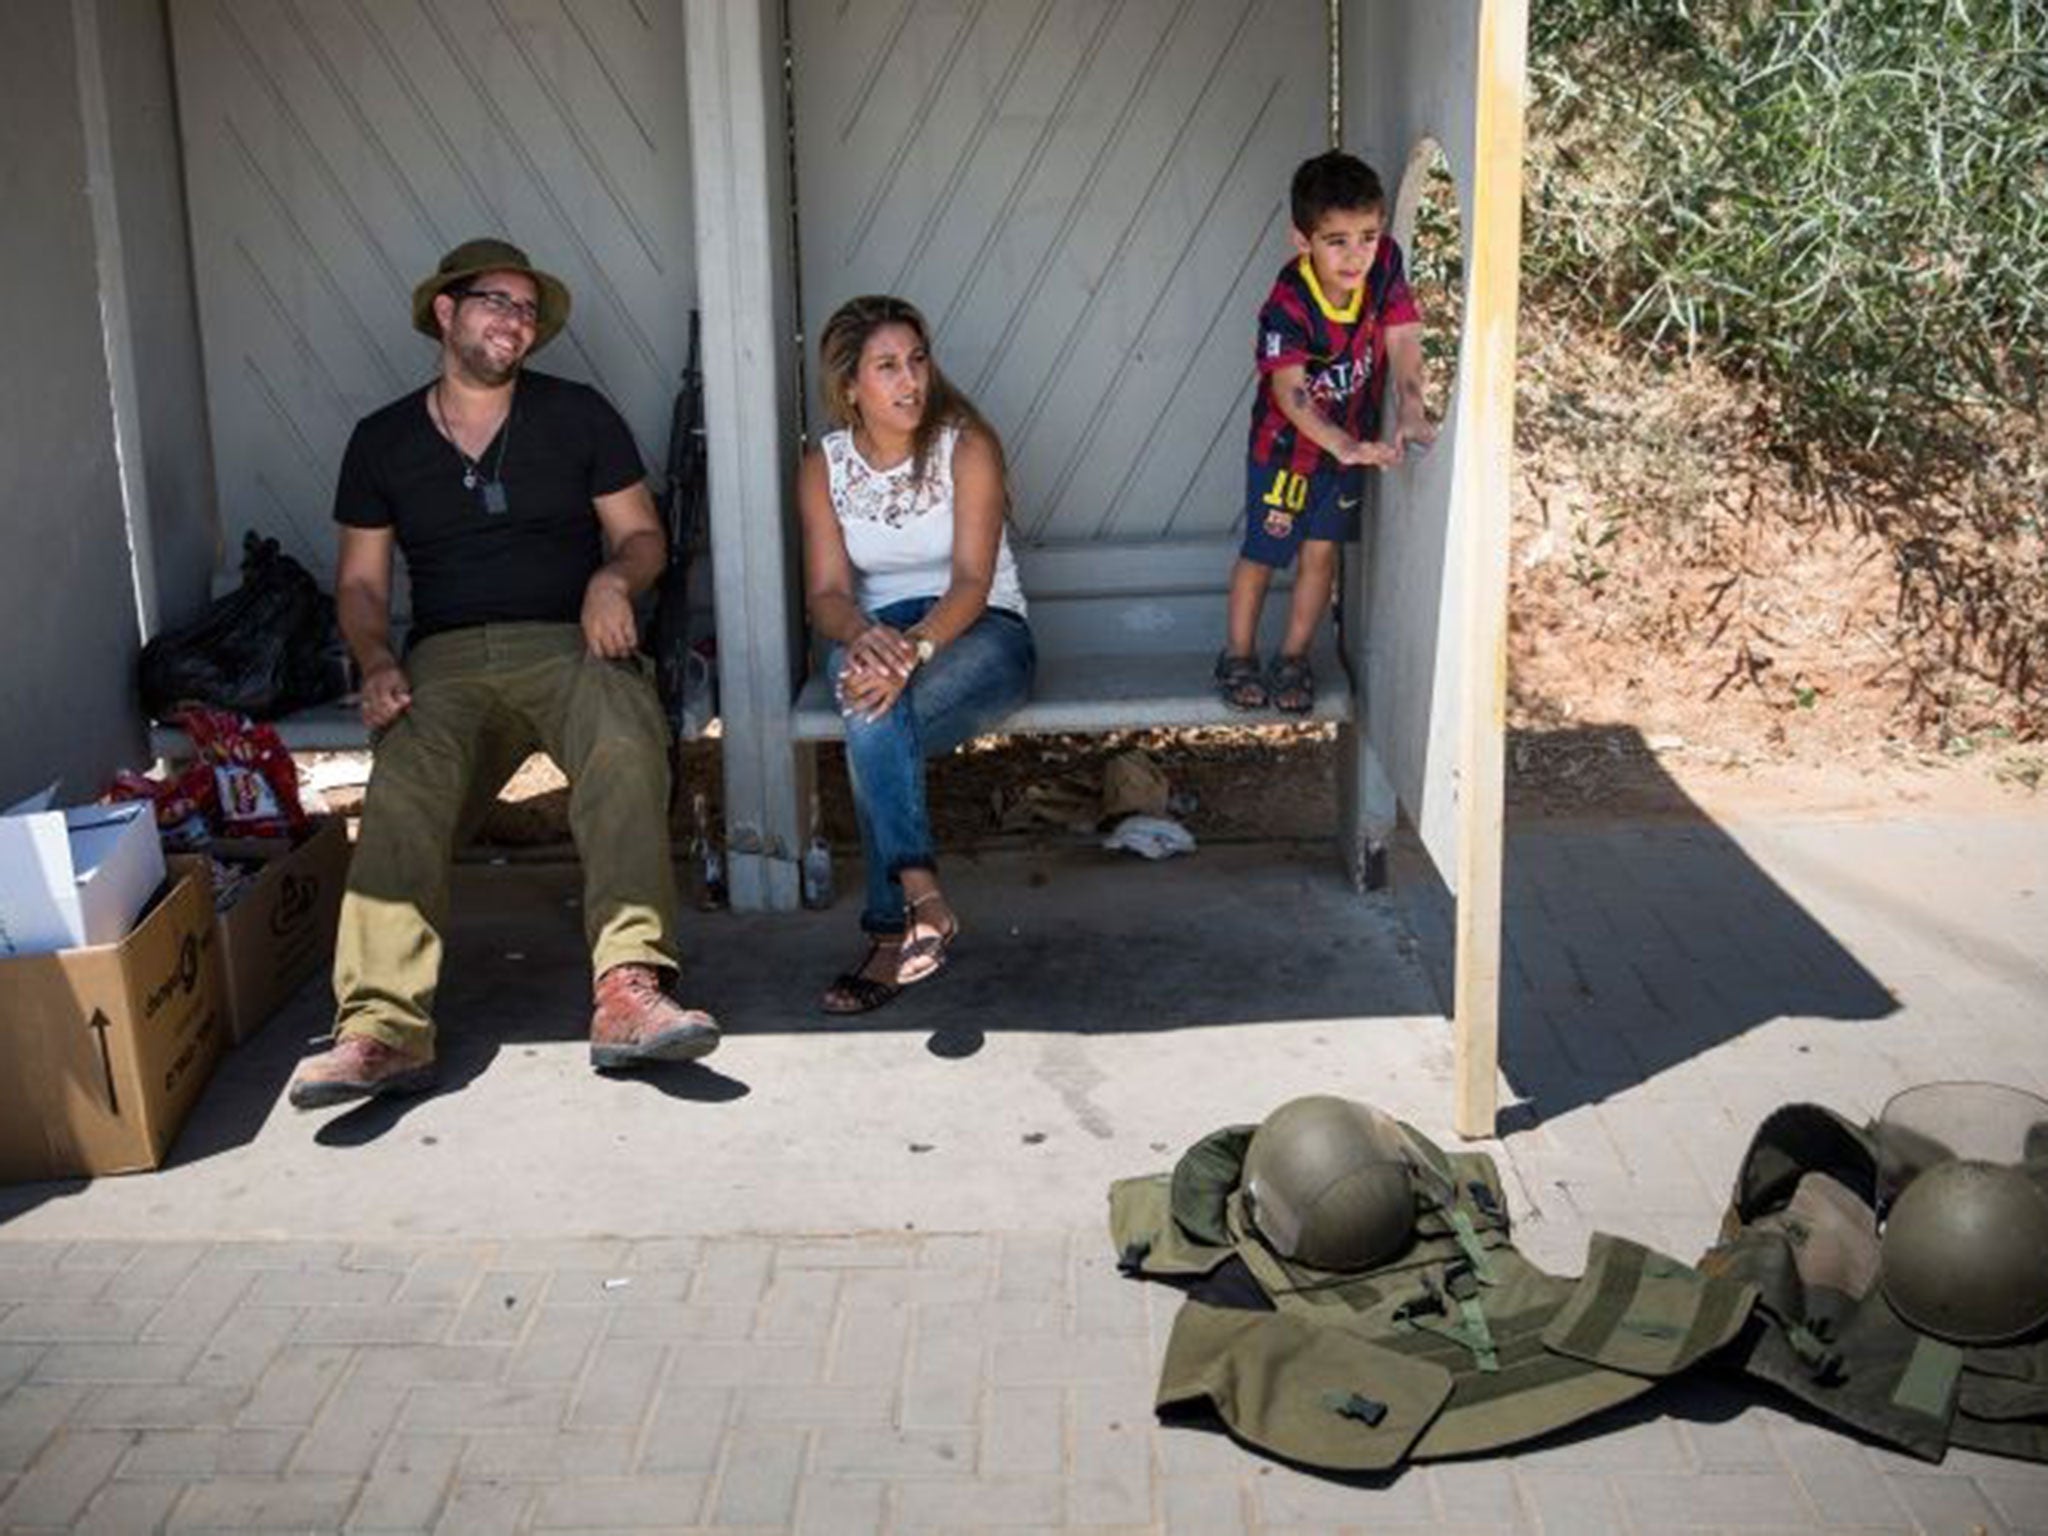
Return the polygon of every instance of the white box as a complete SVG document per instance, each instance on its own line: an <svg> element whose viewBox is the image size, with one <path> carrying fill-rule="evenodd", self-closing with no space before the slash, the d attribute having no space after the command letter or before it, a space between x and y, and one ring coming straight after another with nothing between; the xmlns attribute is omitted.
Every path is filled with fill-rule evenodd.
<svg viewBox="0 0 2048 1536"><path fill-rule="evenodd" d="M165 866L152 805L146 801L0 816L0 957L24 956L119 942L131 931L140 912L165 879Z"/></svg>

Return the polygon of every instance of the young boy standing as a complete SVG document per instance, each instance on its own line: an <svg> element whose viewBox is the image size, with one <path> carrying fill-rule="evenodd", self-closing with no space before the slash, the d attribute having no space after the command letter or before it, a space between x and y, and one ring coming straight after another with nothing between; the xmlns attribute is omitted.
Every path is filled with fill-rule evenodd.
<svg viewBox="0 0 2048 1536"><path fill-rule="evenodd" d="M1357 541L1364 468L1395 464L1410 445L1428 445L1436 433L1424 410L1419 316L1406 282L1401 249L1385 232L1385 195L1375 171L1348 153L1331 151L1305 161L1292 176L1290 216L1297 259L1282 269L1260 313L1257 364L1261 382L1253 403L1248 457L1245 536L1229 586L1227 646L1215 665L1216 684L1226 705L1243 711L1272 705L1291 714L1314 708L1315 683L1307 655L1336 580L1338 543ZM1257 624L1272 572L1286 567L1299 555L1285 638L1269 672L1262 673L1256 653ZM1387 373L1392 372L1399 407L1391 441L1380 441L1381 405Z"/></svg>

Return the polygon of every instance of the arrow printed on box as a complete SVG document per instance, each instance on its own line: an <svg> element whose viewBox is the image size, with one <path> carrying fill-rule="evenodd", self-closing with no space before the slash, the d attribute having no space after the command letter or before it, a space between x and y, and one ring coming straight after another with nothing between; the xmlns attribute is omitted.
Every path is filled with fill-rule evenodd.
<svg viewBox="0 0 2048 1536"><path fill-rule="evenodd" d="M110 1112L117 1118L120 1113L107 1033L111 1026L111 1022L102 1010L96 1009L88 1025L96 1034L101 1057Z"/></svg>
<svg viewBox="0 0 2048 1536"><path fill-rule="evenodd" d="M283 880L278 901L271 914L270 927L274 935L283 936L299 926L312 912L319 895L319 881L316 876L298 877L287 875Z"/></svg>

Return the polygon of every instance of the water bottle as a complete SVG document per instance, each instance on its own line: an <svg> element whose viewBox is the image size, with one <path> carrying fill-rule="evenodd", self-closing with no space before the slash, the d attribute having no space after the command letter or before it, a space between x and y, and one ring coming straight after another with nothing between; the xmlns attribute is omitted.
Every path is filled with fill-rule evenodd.
<svg viewBox="0 0 2048 1536"><path fill-rule="evenodd" d="M710 826L706 798L701 792L693 795L693 829L689 852L697 908L704 911L720 910L728 905L728 896L724 852Z"/></svg>
<svg viewBox="0 0 2048 1536"><path fill-rule="evenodd" d="M831 851L823 832L818 800L814 795L811 804L811 836L805 847L800 864L802 904L808 909L828 909L835 899Z"/></svg>

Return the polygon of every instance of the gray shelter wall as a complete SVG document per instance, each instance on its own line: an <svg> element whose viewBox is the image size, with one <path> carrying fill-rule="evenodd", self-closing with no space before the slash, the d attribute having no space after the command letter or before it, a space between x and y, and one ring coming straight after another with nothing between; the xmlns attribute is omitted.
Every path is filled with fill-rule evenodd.
<svg viewBox="0 0 2048 1536"><path fill-rule="evenodd" d="M1471 402L1470 325L1460 343L1456 379L1436 381L1435 408L1443 412L1441 435L1428 453L1378 475L1364 563L1366 748L1374 770L1389 780L1448 887L1458 882L1458 749L1467 718L1461 645L1469 573L1457 555L1475 516L1472 469L1461 438ZM1476 90L1482 5L1476 0L1353 0L1343 10L1343 136L1347 146L1378 169L1393 201L1393 231L1406 250L1413 244L1413 215L1426 140L1440 145L1456 183L1470 274Z"/></svg>
<svg viewBox="0 0 2048 1536"><path fill-rule="evenodd" d="M926 312L942 366L988 415L1009 452L1016 528L1028 543L1095 545L1225 537L1241 515L1257 309L1290 250L1286 193L1293 166L1326 145L1326 11L1322 0L1049 0L1034 5L925 0L898 6L791 0L804 328L813 342L834 307L860 292L895 292ZM1203 608L1217 637L1223 621L1220 600Z"/></svg>
<svg viewBox="0 0 2048 1536"><path fill-rule="evenodd" d="M8 657L0 672L0 805L58 777L67 796L90 797L115 765L140 758L142 739L132 680L138 635L105 353L73 10L64 0L17 0L7 8L5 46L0 48L0 209L0 290L13 296L7 345L0 349L0 534L12 556L0 565L0 641Z"/></svg>
<svg viewBox="0 0 2048 1536"><path fill-rule="evenodd" d="M213 480L167 26L160 6L136 0L72 0L79 28L83 56L87 138L95 190L103 302L107 311L108 363L116 400L119 453L136 554L144 626L150 632L191 619L207 603L220 540L214 516Z"/></svg>
<svg viewBox="0 0 2048 1536"><path fill-rule="evenodd" d="M568 284L575 300L569 329L536 358L536 366L597 385L623 412L658 479L695 296L682 6L618 0L423 0L419 4L286 6L267 0L179 0L171 16L222 525L232 559L245 527L268 533L330 583L335 542L331 514L338 461L355 420L432 377L434 345L410 328L410 291L449 247L478 234L504 234Z"/></svg>

